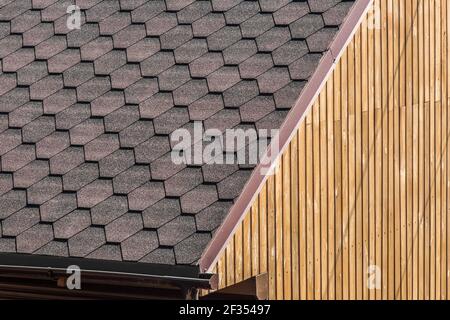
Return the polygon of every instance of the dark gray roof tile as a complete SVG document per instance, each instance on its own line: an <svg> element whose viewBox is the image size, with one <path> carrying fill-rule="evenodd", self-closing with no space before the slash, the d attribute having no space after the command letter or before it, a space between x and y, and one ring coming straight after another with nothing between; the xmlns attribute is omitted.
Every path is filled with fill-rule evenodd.
<svg viewBox="0 0 450 320"><path fill-rule="evenodd" d="M242 121L247 122L256 122L270 113L275 110L275 105L274 100L272 96L258 96L253 99L240 107L240 112Z"/></svg>
<svg viewBox="0 0 450 320"><path fill-rule="evenodd" d="M317 32L307 38L307 43L310 51L313 52L323 52L327 50L331 42L334 38L338 30L338 28L323 28Z"/></svg>
<svg viewBox="0 0 450 320"><path fill-rule="evenodd" d="M119 136L120 142L120 146L124 148L132 148L145 141L154 135L154 130L152 121L138 121L136 122L120 132Z"/></svg>
<svg viewBox="0 0 450 320"><path fill-rule="evenodd" d="M158 201L165 197L165 193L163 183L159 182L147 182L147 183L128 194L129 208L132 210L136 210L141 211L147 208Z"/></svg>
<svg viewBox="0 0 450 320"><path fill-rule="evenodd" d="M181 214L180 205L178 199L170 199L166 198L158 202L152 206L146 209L142 214L143 219L145 228L151 228L155 229L159 228L165 224Z"/></svg>
<svg viewBox="0 0 450 320"><path fill-rule="evenodd" d="M256 125L257 130L265 129L270 130L275 129L279 129L285 118L288 112L287 110L276 110L257 122Z"/></svg>
<svg viewBox="0 0 450 320"><path fill-rule="evenodd" d="M175 55L175 59L177 63L181 63L185 64L189 63L202 55L208 51L208 45L205 39L193 39L179 47L174 51Z"/></svg>
<svg viewBox="0 0 450 320"><path fill-rule="evenodd" d="M0 144L0 156L4 155L6 153L21 144L22 139L21 130L15 129L8 129L0 134L0 141L2 141L2 144Z"/></svg>
<svg viewBox="0 0 450 320"><path fill-rule="evenodd" d="M18 107L21 106L26 103L29 102L29 92L28 88L16 88L1 96L0 97L0 112L10 112L14 110ZM0 149L1 151L1 146Z"/></svg>
<svg viewBox="0 0 450 320"><path fill-rule="evenodd" d="M10 35L0 40L0 58L3 58L13 52L20 48L22 45L22 37L19 35Z"/></svg>
<svg viewBox="0 0 450 320"><path fill-rule="evenodd" d="M286 66L290 64L295 61L309 52L306 41L290 41L285 44L274 51L272 55L275 64L279 66Z"/></svg>
<svg viewBox="0 0 450 320"><path fill-rule="evenodd" d="M113 49L113 43L111 37L99 37L84 45L80 48L81 58L84 61L93 61L105 54Z"/></svg>
<svg viewBox="0 0 450 320"><path fill-rule="evenodd" d="M10 216L2 222L2 230L4 236L17 236L24 231L30 228L36 224L40 222L39 209L37 208L23 208L23 209L14 214Z"/></svg>
<svg viewBox="0 0 450 320"><path fill-rule="evenodd" d="M318 13L322 13L328 10L340 2L342 2L342 0L324 0L320 1L314 0L308 0L308 3L310 7L312 12Z"/></svg>
<svg viewBox="0 0 450 320"><path fill-rule="evenodd" d="M287 25L291 23L305 15L309 13L309 7L307 2L292 2L273 13L274 20L277 25Z"/></svg>
<svg viewBox="0 0 450 320"><path fill-rule="evenodd" d="M1 173L0 176L0 195L2 195L7 192L11 190L13 186L12 175L7 173Z"/></svg>
<svg viewBox="0 0 450 320"><path fill-rule="evenodd" d="M67 243L62 241L51 241L36 251L35 254L47 256L52 256L65 257L69 256Z"/></svg>
<svg viewBox="0 0 450 320"><path fill-rule="evenodd" d="M35 47L35 55L37 59L48 59L59 53L65 49L67 48L67 44L66 39L64 36L54 36L41 43Z"/></svg>
<svg viewBox="0 0 450 320"><path fill-rule="evenodd" d="M30 10L29 10L18 16L11 21L11 32L16 33L23 33L41 22L40 11Z"/></svg>
<svg viewBox="0 0 450 320"><path fill-rule="evenodd" d="M53 24L51 23L41 23L30 29L24 33L23 34L23 45L28 46L35 46L54 35L54 31Z"/></svg>
<svg viewBox="0 0 450 320"><path fill-rule="evenodd" d="M43 100L44 114L56 114L62 111L77 102L76 91L73 89L62 89L48 97Z"/></svg>
<svg viewBox="0 0 450 320"><path fill-rule="evenodd" d="M139 65L135 65L127 64L118 69L111 74L111 82L112 88L119 89L124 89L137 81L141 78L141 74Z"/></svg>
<svg viewBox="0 0 450 320"><path fill-rule="evenodd" d="M85 145L84 152L85 150L85 159L88 161L99 161L109 155L115 151L120 147L118 135L116 134L103 134Z"/></svg>
<svg viewBox="0 0 450 320"><path fill-rule="evenodd" d="M276 108L283 109L289 109L293 107L299 96L306 82L297 81L293 81L285 87L281 89L274 94L275 104L276 102Z"/></svg>
<svg viewBox="0 0 450 320"><path fill-rule="evenodd" d="M183 212L186 213L194 214L202 210L218 200L218 198L216 186L208 185L201 185L190 191L181 197L180 202L181 200L181 207Z"/></svg>
<svg viewBox="0 0 450 320"><path fill-rule="evenodd" d="M108 242L121 242L134 234L139 231L142 230L143 226L142 218L140 213L128 213L108 224L105 228L106 238Z"/></svg>
<svg viewBox="0 0 450 320"><path fill-rule="evenodd" d="M167 10L176 11L180 10L187 6L195 1L196 0L165 0L167 6Z"/></svg>
<svg viewBox="0 0 450 320"><path fill-rule="evenodd" d="M53 21L54 29L55 34L60 35L66 35L73 31L73 30L68 28L67 21L67 16L65 15L55 20L57 21ZM86 22L85 17L85 15L83 11L81 11L80 22L80 26L84 27Z"/></svg>
<svg viewBox="0 0 450 320"><path fill-rule="evenodd" d="M138 7L148 0L120 0L120 5L122 10L132 10Z"/></svg>
<svg viewBox="0 0 450 320"><path fill-rule="evenodd" d="M19 190L12 190L0 196L0 219L4 219L23 208L26 204L26 192Z"/></svg>
<svg viewBox="0 0 450 320"><path fill-rule="evenodd" d="M61 75L50 75L35 83L30 86L30 95L31 99L42 100L54 93L63 88L63 80Z"/></svg>
<svg viewBox="0 0 450 320"><path fill-rule="evenodd" d="M327 26L339 26L347 15L354 2L347 2L343 1L345 2L340 2L335 6L324 12L322 16L323 16L324 21Z"/></svg>
<svg viewBox="0 0 450 320"><path fill-rule="evenodd" d="M202 172L200 168L186 168L173 176L164 182L165 190L167 196L179 197L200 184L203 183L203 179Z"/></svg>
<svg viewBox="0 0 450 320"><path fill-rule="evenodd" d="M266 12L273 12L279 9L284 6L290 2L290 0L258 0L260 4L261 9ZM317 0L313 0L315 1Z"/></svg>
<svg viewBox="0 0 450 320"><path fill-rule="evenodd" d="M56 129L68 130L80 123L84 121L90 117L90 106L87 104L75 104L70 107L59 113L55 117L56 125Z"/></svg>
<svg viewBox="0 0 450 320"><path fill-rule="evenodd" d="M178 21L180 23L192 23L212 11L212 7L210 1L194 1L193 3L188 6L185 7L177 13Z"/></svg>
<svg viewBox="0 0 450 320"><path fill-rule="evenodd" d="M77 87L77 95L79 101L85 101L89 102L102 95L108 91L111 87L110 81L108 77L95 77L81 85L82 86Z"/></svg>
<svg viewBox="0 0 450 320"><path fill-rule="evenodd" d="M27 194L28 204L36 204L40 205L56 196L57 195L62 192L62 182L60 177L49 176L36 183L29 188L28 187Z"/></svg>
<svg viewBox="0 0 450 320"><path fill-rule="evenodd" d="M205 130L212 129L217 129L223 131L229 128L233 128L241 122L239 111L235 109L223 109L209 118L204 122Z"/></svg>
<svg viewBox="0 0 450 320"><path fill-rule="evenodd" d="M161 114L165 112L174 106L173 102L172 93L163 93L159 92L143 102L139 104L140 114L142 118L151 119L155 118Z"/></svg>
<svg viewBox="0 0 450 320"><path fill-rule="evenodd" d="M240 24L254 15L259 12L259 6L257 1L243 1L226 12L225 13L225 17L227 24Z"/></svg>
<svg viewBox="0 0 450 320"><path fill-rule="evenodd" d="M114 152L108 156L102 158L99 162L100 176L105 177L114 177L134 164L134 154L132 150L119 149Z"/></svg>
<svg viewBox="0 0 450 320"><path fill-rule="evenodd" d="M141 261L142 262L157 264L166 264L171 265L175 264L175 260L174 253L173 249L167 248L158 248L144 257Z"/></svg>
<svg viewBox="0 0 450 320"><path fill-rule="evenodd" d="M144 25L134 25L134 24L125 28L117 33L113 35L113 42L114 48L120 48L124 49L129 47L140 40L146 37L146 31Z"/></svg>
<svg viewBox="0 0 450 320"><path fill-rule="evenodd" d="M144 38L142 40L127 48L127 54L128 62L140 62L151 56L160 50L160 44L157 38Z"/></svg>
<svg viewBox="0 0 450 320"><path fill-rule="evenodd" d="M48 116L42 116L24 126L22 130L23 142L30 142L34 143L55 131L55 122L54 117Z"/></svg>
<svg viewBox="0 0 450 320"><path fill-rule="evenodd" d="M265 54L261 53L255 55L241 63L239 66L239 71L242 78L254 79L255 78L271 68L273 64L272 58L270 54Z"/></svg>
<svg viewBox="0 0 450 320"><path fill-rule="evenodd" d="M281 88L285 86L291 81L289 73L288 68L282 67L275 67L266 72L257 78L259 87L260 93L273 93L277 91Z"/></svg>
<svg viewBox="0 0 450 320"><path fill-rule="evenodd" d="M241 192L251 173L251 171L240 170L236 172L221 182L217 185L219 197L221 199L229 199L231 200L236 198Z"/></svg>
<svg viewBox="0 0 450 320"><path fill-rule="evenodd" d="M232 202L218 202L205 209L195 215L196 223L198 231L212 231L219 227L222 222L225 218L231 208L233 204Z"/></svg>
<svg viewBox="0 0 450 320"><path fill-rule="evenodd" d="M173 91L191 79L189 69L186 65L176 65L163 72L158 76L158 80L160 89L164 91Z"/></svg>
<svg viewBox="0 0 450 320"><path fill-rule="evenodd" d="M144 101L158 92L158 81L155 79L143 78L125 89L125 98L127 103L139 104Z"/></svg>
<svg viewBox="0 0 450 320"><path fill-rule="evenodd" d="M41 220L47 222L53 222L64 216L77 208L77 202L75 194L62 193L40 206Z"/></svg>
<svg viewBox="0 0 450 320"><path fill-rule="evenodd" d="M154 136L143 143L139 145L135 148L135 155L137 163L150 163L164 154L170 151L170 146L168 138L164 136Z"/></svg>
<svg viewBox="0 0 450 320"><path fill-rule="evenodd" d="M116 196L114 195L105 200L94 207L91 210L92 223L98 225L106 225L117 218L126 213L128 209L127 197L121 196Z"/></svg>
<svg viewBox="0 0 450 320"><path fill-rule="evenodd" d="M90 227L77 234L68 240L69 252L71 256L79 257L83 257L98 248L105 243L105 231L101 228L94 227Z"/></svg>
<svg viewBox="0 0 450 320"><path fill-rule="evenodd" d="M224 108L224 104L221 95L217 94L209 94L189 105L189 111L190 119L193 120L203 121Z"/></svg>
<svg viewBox="0 0 450 320"><path fill-rule="evenodd" d="M224 60L226 64L238 64L242 62L257 53L257 49L256 42L253 40L244 39L246 40L241 40L229 47L224 50L223 53Z"/></svg>
<svg viewBox="0 0 450 320"><path fill-rule="evenodd" d="M289 68L291 78L295 80L307 80L312 75L316 68L322 56L321 54L307 54L302 57L290 65Z"/></svg>
<svg viewBox="0 0 450 320"><path fill-rule="evenodd" d="M14 186L18 188L27 188L29 187L49 174L49 165L47 161L36 160L30 163L26 166L19 170L14 173Z"/></svg>
<svg viewBox="0 0 450 320"><path fill-rule="evenodd" d="M195 262L200 258L204 248L206 247L209 242L211 238L211 234L196 233L191 236L175 246L174 248L176 260L177 264L191 264Z"/></svg>
<svg viewBox="0 0 450 320"><path fill-rule="evenodd" d="M178 25L176 13L170 12L162 12L162 13L146 22L146 30L148 36L160 36L166 32Z"/></svg>
<svg viewBox="0 0 450 320"><path fill-rule="evenodd" d="M202 166L202 171L205 183L206 182L217 183L221 181L225 178L237 171L239 168L237 164L223 164L209 163L211 164L206 164Z"/></svg>
<svg viewBox="0 0 450 320"><path fill-rule="evenodd" d="M16 72L16 71L32 62L35 58L34 54L34 50L30 48L22 48L3 58L2 63L3 71L6 72Z"/></svg>
<svg viewBox="0 0 450 320"><path fill-rule="evenodd" d="M150 19L162 12L166 9L165 1L159 0L155 0L153 1L149 1L145 2L141 7L135 8L132 12L132 21L135 23L139 22L141 23L145 22Z"/></svg>
<svg viewBox="0 0 450 320"><path fill-rule="evenodd" d="M242 81L237 84L223 93L224 102L226 107L238 107L243 104L250 100L259 94L258 86L256 81Z"/></svg>
<svg viewBox="0 0 450 320"><path fill-rule="evenodd" d="M52 240L54 236L52 226L48 225L38 224L27 230L16 237L17 252L22 253L31 253L35 251L43 246Z"/></svg>
<svg viewBox="0 0 450 320"><path fill-rule="evenodd" d="M159 244L158 239L156 232L152 231L141 231L122 242L121 244L123 259L127 261L138 261L147 254L157 248Z"/></svg>
<svg viewBox="0 0 450 320"><path fill-rule="evenodd" d="M111 73L122 66L126 63L126 52L119 50L114 50L109 52L97 59L96 59L94 63L95 73L99 75L107 75Z"/></svg>
<svg viewBox="0 0 450 320"><path fill-rule="evenodd" d="M218 69L224 65L224 61L221 53L214 52L210 52L195 60L189 64L191 75L194 77L204 77L208 75Z"/></svg>
<svg viewBox="0 0 450 320"><path fill-rule="evenodd" d="M141 71L143 76L155 76L174 65L175 64L174 55L172 52L158 52L149 58L145 60L140 63Z"/></svg>
<svg viewBox="0 0 450 320"><path fill-rule="evenodd" d="M194 36L199 37L206 37L220 29L225 26L225 19L223 13L210 13L195 22L193 22L192 27Z"/></svg>
<svg viewBox="0 0 450 320"><path fill-rule="evenodd" d="M229 10L244 0L212 0L212 4L214 11L225 11Z"/></svg>
<svg viewBox="0 0 450 320"><path fill-rule="evenodd" d="M121 253L120 246L116 244L105 244L100 247L89 254L86 258L91 259L107 260L114 261L121 261L122 257Z"/></svg>
<svg viewBox="0 0 450 320"><path fill-rule="evenodd" d="M305 39L322 28L323 28L324 24L323 20L321 15L313 14L308 14L289 25L292 37L299 39Z"/></svg>
<svg viewBox="0 0 450 320"><path fill-rule="evenodd" d="M192 80L177 89L173 92L174 104L181 106L187 106L196 100L202 97L208 93L208 89L206 80Z"/></svg>
<svg viewBox="0 0 450 320"><path fill-rule="evenodd" d="M73 169L67 173L63 176L63 186L64 190L69 191L77 191L81 189L81 188L95 180L99 177L99 172L98 165L94 163L84 163L77 167Z"/></svg>
<svg viewBox="0 0 450 320"><path fill-rule="evenodd" d="M192 39L193 35L191 25L179 25L160 36L161 46L162 49L174 49L180 46L188 41Z"/></svg>
<svg viewBox="0 0 450 320"><path fill-rule="evenodd" d="M54 73L62 73L67 69L80 62L81 58L80 55L80 51L77 49L67 49L56 55L52 57L48 60L48 68L49 72Z"/></svg>
<svg viewBox="0 0 450 320"><path fill-rule="evenodd" d="M93 77L94 77L94 67L92 63L80 63L65 71L63 75L64 83L65 87L76 87L80 85Z"/></svg>
<svg viewBox="0 0 450 320"><path fill-rule="evenodd" d="M105 127L106 131L111 132L117 132L117 133L121 131L139 119L139 111L137 106L133 105L126 105L107 115L104 119Z"/></svg>
<svg viewBox="0 0 450 320"><path fill-rule="evenodd" d="M54 232L55 238L60 239L68 239L91 225L91 221L90 214L88 210L75 210L57 221L53 225Z"/></svg>
<svg viewBox="0 0 450 320"><path fill-rule="evenodd" d="M235 26L226 26L208 37L207 39L209 50L213 50L217 51L219 50L223 50L228 47L240 40L241 40L242 36L239 27Z"/></svg>
<svg viewBox="0 0 450 320"><path fill-rule="evenodd" d="M158 159L154 161L150 164L151 175L153 179L160 180L165 180L172 176L184 168L185 168L185 164L175 164L171 159L171 153L167 153L167 154Z"/></svg>
<svg viewBox="0 0 450 320"><path fill-rule="evenodd" d="M112 35L118 32L131 24L131 17L130 13L126 12L117 12L102 21L99 22L100 34L103 35Z"/></svg>
<svg viewBox="0 0 450 320"><path fill-rule="evenodd" d="M49 6L59 0L32 0L32 8L35 9L43 9ZM80 0L76 1L78 2Z"/></svg>
<svg viewBox="0 0 450 320"><path fill-rule="evenodd" d="M160 134L168 134L181 127L185 123L189 122L189 116L187 108L172 108L165 113L155 118L153 121L155 133Z"/></svg>
<svg viewBox="0 0 450 320"><path fill-rule="evenodd" d="M49 159L65 149L70 146L70 138L68 132L57 131L48 136L41 140L36 144L36 156L41 159Z"/></svg>
<svg viewBox="0 0 450 320"><path fill-rule="evenodd" d="M35 159L36 158L35 147L34 145L19 145L14 149L5 154L1 158L1 163L2 171L13 172L19 169Z"/></svg>
<svg viewBox="0 0 450 320"><path fill-rule="evenodd" d="M0 95L1 95L7 92L16 87L17 83L15 74L0 74Z"/></svg>
<svg viewBox="0 0 450 320"><path fill-rule="evenodd" d="M86 10L86 20L89 22L97 22L101 21L119 10L120 10L120 5L118 0L110 0L108 1L102 1Z"/></svg>
<svg viewBox="0 0 450 320"><path fill-rule="evenodd" d="M103 121L100 119L87 119L87 120L74 127L70 129L70 133L71 143L77 145L84 145L90 141L101 135L104 131Z"/></svg>
<svg viewBox="0 0 450 320"><path fill-rule="evenodd" d="M0 133L3 132L8 129L9 125L8 116L7 114L1 114L0 117Z"/></svg>
<svg viewBox="0 0 450 320"><path fill-rule="evenodd" d="M118 194L127 194L138 187L142 185L150 180L150 172L148 166L140 165L136 165L131 167L125 171L114 177L113 182L114 192Z"/></svg>
<svg viewBox="0 0 450 320"><path fill-rule="evenodd" d="M213 92L222 92L236 84L240 79L239 71L237 67L232 67L224 66L207 77L209 90Z"/></svg>
<svg viewBox="0 0 450 320"><path fill-rule="evenodd" d="M93 116L105 116L118 109L123 106L124 106L125 102L124 96L123 92L117 91L110 91L99 97L91 102L91 110Z"/></svg>
<svg viewBox="0 0 450 320"><path fill-rule="evenodd" d="M84 208L91 208L103 201L109 197L113 194L112 184L111 181L105 180L95 180L77 192L78 206Z"/></svg>
<svg viewBox="0 0 450 320"><path fill-rule="evenodd" d="M260 36L256 39L257 45L259 51L267 52L271 52L273 51L290 40L291 39L289 28L285 27L275 27Z"/></svg>
<svg viewBox="0 0 450 320"><path fill-rule="evenodd" d="M160 244L164 246L173 246L185 239L196 232L195 218L191 216L180 216L167 223L158 229L158 236Z"/></svg>
<svg viewBox="0 0 450 320"><path fill-rule="evenodd" d="M82 28L73 30L67 34L67 42L69 47L75 47L79 48L85 44L88 43L99 36L99 28L97 24L87 23L89 24L84 24Z"/></svg>
<svg viewBox="0 0 450 320"><path fill-rule="evenodd" d="M16 127L20 128L42 115L44 111L42 107L42 102L30 102L18 108L9 114L9 125L12 127Z"/></svg>
<svg viewBox="0 0 450 320"><path fill-rule="evenodd" d="M14 238L0 238L0 251L6 253L10 252L11 253L17 252L16 251L16 242Z"/></svg>
<svg viewBox="0 0 450 320"><path fill-rule="evenodd" d="M274 23L273 18L271 14L257 14L245 21L240 25L243 37L248 38L255 38L262 34L273 27Z"/></svg>
<svg viewBox="0 0 450 320"><path fill-rule="evenodd" d="M69 147L61 152L50 159L50 170L51 174L55 174L62 175L68 172L79 165L84 162L84 152L82 147Z"/></svg>
<svg viewBox="0 0 450 320"><path fill-rule="evenodd" d="M22 68L17 71L17 83L20 85L30 85L48 75L47 68L47 63L44 61L35 61Z"/></svg>

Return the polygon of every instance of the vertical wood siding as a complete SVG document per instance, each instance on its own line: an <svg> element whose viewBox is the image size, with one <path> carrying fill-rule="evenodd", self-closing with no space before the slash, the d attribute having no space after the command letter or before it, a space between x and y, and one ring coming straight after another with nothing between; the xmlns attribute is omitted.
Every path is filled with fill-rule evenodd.
<svg viewBox="0 0 450 320"><path fill-rule="evenodd" d="M450 3L446 0L375 0L374 7L359 29L305 120L279 162L276 175L269 178L215 268L222 288L263 272L269 273L270 299L450 299L450 157L448 146L450 131L449 92L449 29ZM380 288L369 289L367 285L371 273L379 271Z"/></svg>

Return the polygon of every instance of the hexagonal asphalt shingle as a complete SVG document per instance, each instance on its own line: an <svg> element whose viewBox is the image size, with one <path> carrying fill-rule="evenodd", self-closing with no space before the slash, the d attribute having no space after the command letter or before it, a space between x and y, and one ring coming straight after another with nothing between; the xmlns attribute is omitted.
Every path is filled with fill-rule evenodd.
<svg viewBox="0 0 450 320"><path fill-rule="evenodd" d="M193 121L202 121L204 129L256 128L261 129L279 128L327 50L354 2L345 0L262 0L254 1L232 0L110 0L76 1L83 11L80 30L69 30L66 24L66 7L71 0L3 0L0 10L0 56L2 62L0 80L0 252L17 252L41 255L83 257L95 259L167 264L195 264L250 176L254 165L214 164L214 157L199 165L173 162L171 153L177 142L172 140L176 129L186 129L192 136L195 126ZM194 149L202 144L198 139L189 143ZM224 141L223 151L228 153L228 141Z"/></svg>

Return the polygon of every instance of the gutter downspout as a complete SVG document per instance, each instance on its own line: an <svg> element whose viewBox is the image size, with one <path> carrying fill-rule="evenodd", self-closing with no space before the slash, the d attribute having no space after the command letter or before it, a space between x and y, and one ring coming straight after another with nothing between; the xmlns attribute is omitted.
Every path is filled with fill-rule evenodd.
<svg viewBox="0 0 450 320"><path fill-rule="evenodd" d="M336 37L331 44L326 54L324 55L315 72L308 82L296 103L287 116L279 131L279 148L277 149L275 144L271 144L265 154L261 161L262 164L271 163L273 168L278 159L292 139L303 120L307 112L318 96L329 77L346 48L372 4L374 0L357 0L354 4ZM257 197L268 177L267 175L261 173L264 166L259 164L255 169L239 197L231 209L224 221L203 253L199 262L200 266L200 272L211 272L214 266L230 240L239 224L244 218L245 214Z"/></svg>

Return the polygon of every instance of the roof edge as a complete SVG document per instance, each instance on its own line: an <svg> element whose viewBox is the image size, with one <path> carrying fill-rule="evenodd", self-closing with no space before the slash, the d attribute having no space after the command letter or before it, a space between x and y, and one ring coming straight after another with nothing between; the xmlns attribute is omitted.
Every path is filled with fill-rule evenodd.
<svg viewBox="0 0 450 320"><path fill-rule="evenodd" d="M269 163L275 165L278 159L292 139L304 118L307 112L318 96L336 65L358 28L373 2L373 0L356 0L341 27L341 28L329 47L329 49L322 58L316 70L302 91L296 103L287 116L279 131L279 142L277 146L272 144L270 145L260 163ZM235 203L203 253L199 263L201 272L211 272L221 253L225 250L226 246L236 230L239 224L244 218L245 214L257 197L269 175L261 173L263 166L259 164L254 170Z"/></svg>

